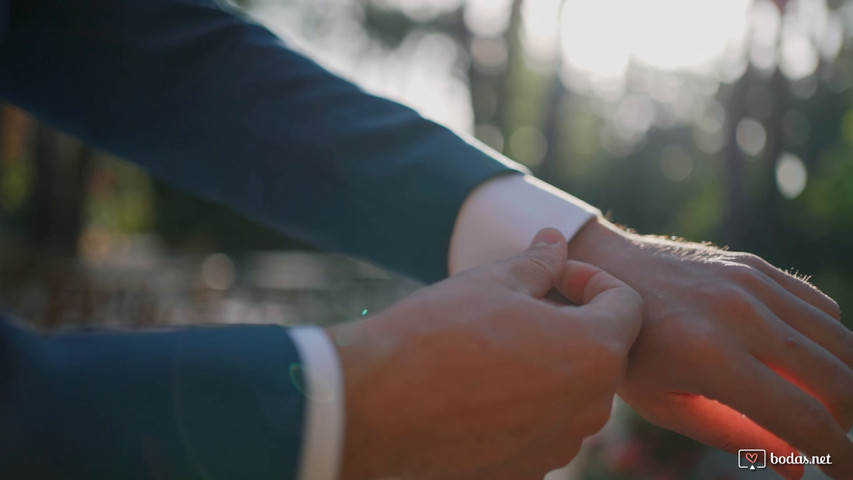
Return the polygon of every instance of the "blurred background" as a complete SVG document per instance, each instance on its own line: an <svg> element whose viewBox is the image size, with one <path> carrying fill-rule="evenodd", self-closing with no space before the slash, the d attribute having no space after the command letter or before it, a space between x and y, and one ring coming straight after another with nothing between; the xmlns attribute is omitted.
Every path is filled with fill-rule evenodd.
<svg viewBox="0 0 853 480"><path fill-rule="evenodd" d="M811 0L244 0L238 4L295 46L369 90L413 106L424 115L473 134L489 146L530 167L538 176L610 213L612 219L646 233L675 235L757 253L776 265L806 274L847 311L853 299L853 1ZM419 287L417 283L356 260L320 252L245 219L230 210L189 197L149 177L137 167L93 149L10 106L0 106L0 303L40 326L147 325L224 322L331 323L370 314ZM740 478L735 458L647 425L620 404L611 423L558 478L609 479ZM767 473L742 472L751 478Z"/></svg>

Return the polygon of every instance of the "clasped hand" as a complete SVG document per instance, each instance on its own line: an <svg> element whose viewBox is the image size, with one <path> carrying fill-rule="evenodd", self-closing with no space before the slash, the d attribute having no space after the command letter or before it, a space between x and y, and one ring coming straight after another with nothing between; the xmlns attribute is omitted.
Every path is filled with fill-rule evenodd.
<svg viewBox="0 0 853 480"><path fill-rule="evenodd" d="M580 448L583 438L597 431L607 422L615 393L626 372L628 353L641 327L641 299L633 289L596 267L567 259L567 242L557 230L545 229L537 235L531 247L521 255L499 263L472 269L417 292L380 314L350 326L352 341L339 349L344 372L347 420L342 479L403 478L432 479L541 479L548 471L566 465ZM554 288L577 305L559 305L544 298Z"/></svg>

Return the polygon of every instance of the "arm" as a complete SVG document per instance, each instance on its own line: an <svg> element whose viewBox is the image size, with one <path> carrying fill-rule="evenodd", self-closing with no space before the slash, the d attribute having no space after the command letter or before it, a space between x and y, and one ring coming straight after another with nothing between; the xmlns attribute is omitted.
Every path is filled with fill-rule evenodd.
<svg viewBox="0 0 853 480"><path fill-rule="evenodd" d="M490 177L514 171L518 168L400 105L368 95L289 49L267 30L206 0L101 1L97 0L0 0L0 96L97 146L141 164L161 178L323 247L364 257L429 282L445 276L448 241L460 203L475 186ZM336 464L333 448L318 460L311 454L317 416L326 446L333 443L343 423L312 408L308 414L306 455L302 468ZM306 340L306 353L330 347L326 338ZM327 377L333 389L340 379L331 371ZM322 356L327 364L336 362L333 354ZM175 337L164 336L163 343L173 342Z"/></svg>
<svg viewBox="0 0 853 480"><path fill-rule="evenodd" d="M13 325L3 318L0 325L0 478L54 479L241 478L296 478L303 441L303 424L310 403L303 394L306 380L297 349L286 329L276 326L251 326L192 328L142 333L80 332L43 335Z"/></svg>
<svg viewBox="0 0 853 480"><path fill-rule="evenodd" d="M445 277L448 245L458 208L473 188L488 178L520 168L396 103L369 95L291 50L265 28L221 8L212 0L12 0L8 33L0 42L0 96L97 146L140 164L157 176L191 192L228 205L249 216L324 248L360 256L428 282Z"/></svg>
<svg viewBox="0 0 853 480"><path fill-rule="evenodd" d="M840 321L838 306L813 286L773 267L754 255L725 251L699 244L683 243L625 232L596 215L571 239L568 256L597 265L632 286L643 298L643 328L631 353L628 374L618 393L640 414L652 422L718 448L734 452L741 448L764 448L783 456L799 450L811 455L831 454L835 464L825 471L837 479L853 476L853 444L845 435L853 423L853 334ZM474 191L461 210L452 242L449 271L455 272L489 260L489 252L518 252L541 225L574 225L575 213L585 208L572 197L531 179L509 177L491 180ZM801 466L775 466L784 476L802 476ZM479 244L485 241L492 243L486 252Z"/></svg>

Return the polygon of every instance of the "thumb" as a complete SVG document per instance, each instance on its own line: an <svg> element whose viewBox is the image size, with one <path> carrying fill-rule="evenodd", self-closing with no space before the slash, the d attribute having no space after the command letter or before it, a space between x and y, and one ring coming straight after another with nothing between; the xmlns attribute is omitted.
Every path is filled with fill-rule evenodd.
<svg viewBox="0 0 853 480"><path fill-rule="evenodd" d="M512 258L506 263L510 280L515 289L539 298L544 297L555 285L562 276L567 260L567 242L564 236L560 231L553 228L546 228L538 232L534 238L530 247L521 254Z"/></svg>
<svg viewBox="0 0 853 480"><path fill-rule="evenodd" d="M626 284L596 266L574 260L566 261L563 278L558 281L555 289L580 306L566 307L581 311L601 325L610 324L609 333L630 345L635 341L642 323L642 300L638 293Z"/></svg>

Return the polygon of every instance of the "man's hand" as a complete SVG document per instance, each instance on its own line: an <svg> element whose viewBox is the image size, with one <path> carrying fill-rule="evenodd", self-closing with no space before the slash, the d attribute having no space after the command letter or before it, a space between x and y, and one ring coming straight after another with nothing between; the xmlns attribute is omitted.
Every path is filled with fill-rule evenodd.
<svg viewBox="0 0 853 480"><path fill-rule="evenodd" d="M373 318L328 331L338 341L345 379L347 423L342 478L347 480L395 476L424 479L541 479L548 471L565 465L577 452L584 437L598 431L608 419L615 392L625 373L628 352L640 328L641 303L637 293L602 270L580 262L566 261L566 241L557 230L540 231L529 250L510 260L473 269L420 291ZM554 288L580 306L561 306L543 298Z"/></svg>
<svg viewBox="0 0 853 480"><path fill-rule="evenodd" d="M853 479L853 442L845 435L853 423L853 333L841 324L838 304L804 281L779 270L754 255L730 252L698 244L682 243L625 233L598 219L585 226L569 244L569 257L598 265L637 290L643 298L643 327L631 354L628 374L618 393L649 421L732 453L741 448L763 448L782 456L801 450L808 455L832 455L833 465L823 470L834 478ZM786 477L801 477L802 466L773 466Z"/></svg>

